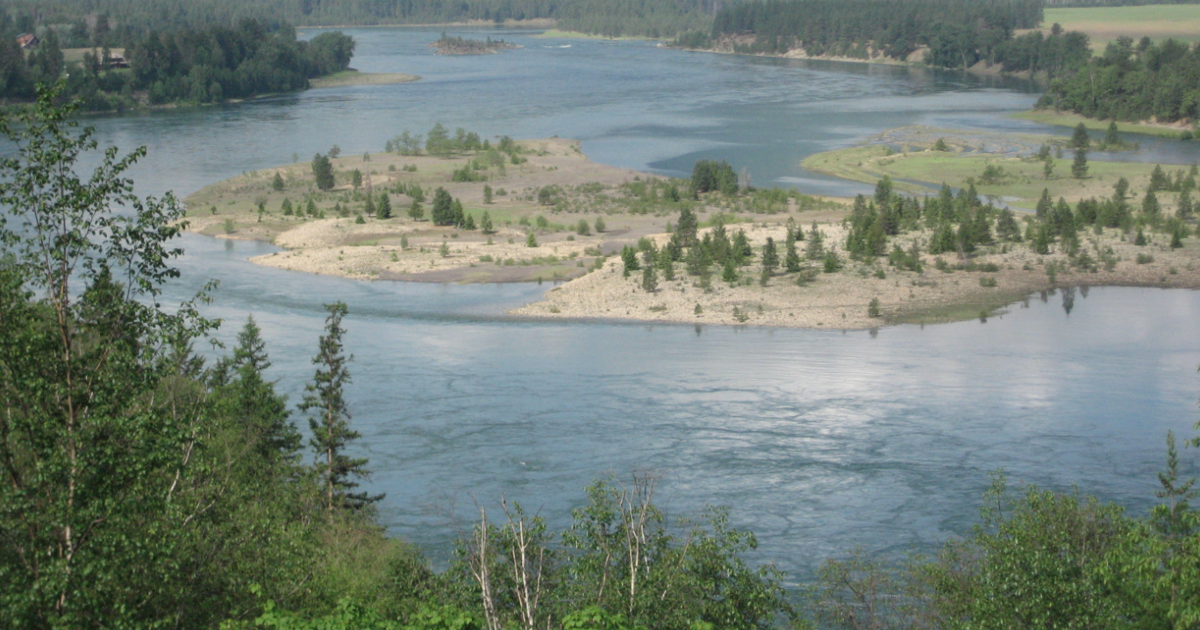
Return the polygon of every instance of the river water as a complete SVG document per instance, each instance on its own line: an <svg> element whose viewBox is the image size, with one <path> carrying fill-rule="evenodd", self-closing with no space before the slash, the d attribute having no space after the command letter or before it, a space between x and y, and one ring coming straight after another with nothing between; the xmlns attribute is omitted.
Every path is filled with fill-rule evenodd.
<svg viewBox="0 0 1200 630"><path fill-rule="evenodd" d="M818 561L858 546L889 556L934 549L939 542L970 529L991 471L1004 468L1013 480L1093 493L1142 513L1151 505L1167 429L1189 435L1200 390L1200 292L1107 288L1035 297L988 321L852 332L649 325L614 322L531 322L502 317L507 308L538 298L545 285L452 286L358 282L255 267L244 260L272 246L185 236L182 280L169 289L179 299L211 277L222 281L209 312L229 320L221 336L228 340L251 312L263 328L280 388L298 400L324 319L321 304L341 299L349 304L347 349L355 355L349 401L374 475L368 489L388 493L380 514L391 532L416 542L439 563L446 560L458 526L505 494L562 526L592 479L650 469L663 474L660 499L673 515L693 514L708 504L731 507L735 525L754 530L761 541L754 560L773 561L802 581ZM134 174L142 193L189 193L209 183L339 146L348 154L382 150L385 139L406 129L422 133L438 121L493 136L579 138L588 157L607 164L684 176L697 158L725 159L760 185L792 185L812 193L847 194L864 187L805 172L800 159L902 125L1047 131L1003 116L1033 104L1035 88L1022 82L908 68L747 58L655 49L651 43L535 39L522 32L488 31L525 48L485 57L437 57L427 46L441 31L414 29L353 29L361 71L419 73L418 83L319 90L234 105L93 118L101 144L149 147L149 156ZM1158 150L1192 161L1189 146L1178 142Z"/></svg>

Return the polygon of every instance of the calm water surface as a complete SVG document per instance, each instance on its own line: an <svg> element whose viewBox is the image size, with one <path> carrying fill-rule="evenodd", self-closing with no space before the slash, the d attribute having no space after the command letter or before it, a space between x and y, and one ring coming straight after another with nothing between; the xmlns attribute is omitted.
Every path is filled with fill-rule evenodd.
<svg viewBox="0 0 1200 630"><path fill-rule="evenodd" d="M598 476L648 468L663 473L662 499L673 514L694 513L707 504L730 506L735 523L760 535L758 559L774 561L802 580L815 562L858 545L886 555L925 549L970 528L989 472L1004 467L1015 480L1094 493L1142 512L1150 505L1167 429L1188 434L1200 389L1200 293L1112 288L1071 294L1069 315L1061 293L1014 306L1004 317L931 327L901 326L872 333L594 323L541 323L503 318L504 309L538 298L545 285L459 286L357 282L254 267L244 259L272 247L186 236L183 280L170 291L178 299L213 277L222 281L211 313L231 320L221 335L228 340L250 312L264 329L281 387L297 401L323 321L322 303L343 299L350 305L348 347L355 355L350 401L374 474L370 489L389 493L381 512L391 531L420 543L437 560L445 560L455 528L446 526L505 495L540 509L558 526L583 497L582 487ZM382 150L385 139L406 129L422 133L438 121L491 135L578 137L589 157L605 163L675 175L686 175L696 159L716 157L748 171L756 184L790 184L812 193L853 193L862 186L804 172L798 162L811 153L849 145L885 129L908 124L984 129L1046 130L1003 115L1029 107L1037 97L1028 84L917 69L745 58L653 49L652 44L536 39L520 32L489 32L526 48L485 57L437 57L426 46L440 30L363 29L350 31L360 44L354 65L362 70L418 73L424 80L404 85L329 89L235 105L94 119L102 143L149 147L150 156L135 174L142 192L189 192L227 177L340 146L348 154ZM1187 144L1146 143L1145 159L1195 160Z"/></svg>

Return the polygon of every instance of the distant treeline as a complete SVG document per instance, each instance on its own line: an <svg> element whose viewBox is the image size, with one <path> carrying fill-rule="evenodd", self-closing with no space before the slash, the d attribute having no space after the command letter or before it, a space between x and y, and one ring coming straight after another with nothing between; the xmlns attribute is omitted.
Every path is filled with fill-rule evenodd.
<svg viewBox="0 0 1200 630"><path fill-rule="evenodd" d="M835 2L830 0L754 0L723 8L715 17L710 37L717 39L753 34L753 42L734 46L739 52L762 53L782 53L802 46L809 55L867 56L867 46L889 57L904 58L922 45L930 45L936 65L962 66L966 57L987 56L998 46L1010 38L1014 29L1037 27L1042 20L1042 0L848 0Z"/></svg>
<svg viewBox="0 0 1200 630"><path fill-rule="evenodd" d="M114 45L133 37L140 37L153 30L214 24L229 25L245 18L253 18L274 28L283 24L320 25L435 24L481 20L500 23L509 20L556 19L560 28L613 36L671 37L686 30L707 30L717 9L717 0L465 0L454 2L435 0L378 0L372 1L288 0L52 0L41 2L25 0L14 5L20 12L38 16L38 24L56 24L71 29L97 15L108 15L113 21Z"/></svg>
<svg viewBox="0 0 1200 630"><path fill-rule="evenodd" d="M106 47L84 55L83 62L67 68L55 31L48 30L38 47L25 56L16 42L17 25L5 14L0 14L0 98L32 98L37 83L53 83L62 76L66 82L65 96L82 99L84 110L104 110L134 105L142 94L149 104L184 101L204 103L307 88L308 79L347 69L355 46L353 39L339 32L324 33L307 42L297 40L294 29L285 27L272 29L257 20L243 19L235 27L216 25L149 33L125 48L126 69Z"/></svg>
<svg viewBox="0 0 1200 630"><path fill-rule="evenodd" d="M1174 4L1200 4L1200 0L1046 0L1046 5L1061 8L1088 7L1105 7L1128 6L1159 5Z"/></svg>
<svg viewBox="0 0 1200 630"><path fill-rule="evenodd" d="M1075 72L1052 82L1048 92L1039 100L1039 106L1072 111L1092 118L1124 120L1143 120L1155 116L1160 123L1200 117L1200 47L1192 46L1169 39L1156 44L1145 38L1135 46L1131 38L1120 38L1108 45L1105 51Z"/></svg>

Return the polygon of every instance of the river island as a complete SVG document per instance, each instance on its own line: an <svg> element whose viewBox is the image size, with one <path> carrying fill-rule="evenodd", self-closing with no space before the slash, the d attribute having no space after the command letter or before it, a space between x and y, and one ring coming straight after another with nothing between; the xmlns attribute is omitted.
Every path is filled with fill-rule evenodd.
<svg viewBox="0 0 1200 630"><path fill-rule="evenodd" d="M189 230L218 237L272 242L284 250L251 259L257 265L358 279L464 283L493 282L555 283L540 301L512 310L513 315L538 318L593 318L702 324L740 324L857 330L902 322L934 322L989 317L1031 294L1064 288L1111 285L1200 288L1200 250L1191 198L1196 168L1094 160L1077 174L1064 138L1026 134L981 134L912 127L889 131L860 146L814 155L803 162L806 169L876 184L876 195L849 199L815 197L792 190L739 187L729 165L705 163L707 182L671 178L598 164L588 160L575 140L561 139L479 141L477 134L434 129L439 144L429 151L408 132L391 142L387 153L327 156L252 172L206 187L187 198ZM316 173L322 160L328 163L331 180L323 190Z"/></svg>

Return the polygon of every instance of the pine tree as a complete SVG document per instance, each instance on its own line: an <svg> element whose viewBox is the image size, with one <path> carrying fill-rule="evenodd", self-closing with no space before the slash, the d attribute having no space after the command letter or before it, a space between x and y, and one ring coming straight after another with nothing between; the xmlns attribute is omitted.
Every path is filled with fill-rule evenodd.
<svg viewBox="0 0 1200 630"><path fill-rule="evenodd" d="M424 210L420 201L414 198L413 197L408 210L408 216L414 220L414 221L423 219L424 214Z"/></svg>
<svg viewBox="0 0 1200 630"><path fill-rule="evenodd" d="M363 177L362 172L358 169L354 169L351 173L351 183L352 187L356 190L362 186Z"/></svg>
<svg viewBox="0 0 1200 630"><path fill-rule="evenodd" d="M284 463L293 462L301 446L301 436L290 419L285 397L276 393L273 384L265 380L263 372L271 366L261 334L261 330L251 315L237 338L238 343L231 358L220 361L214 366L213 379L219 383L237 377L222 388L233 394L228 399L235 407L233 413L242 421L257 452L266 461Z"/></svg>
<svg viewBox="0 0 1200 630"><path fill-rule="evenodd" d="M280 173L277 171L274 176L272 183L272 188L277 191L284 191L285 183Z"/></svg>
<svg viewBox="0 0 1200 630"><path fill-rule="evenodd" d="M680 217L675 232L678 236L681 247L690 247L696 242L696 238L698 226L698 221L695 215L690 208L685 208L681 210ZM598 226L597 231L601 231Z"/></svg>
<svg viewBox="0 0 1200 630"><path fill-rule="evenodd" d="M483 234L492 234L495 232L493 223L488 212L485 211L482 216L480 222L480 228Z"/></svg>
<svg viewBox="0 0 1200 630"><path fill-rule="evenodd" d="M770 276L779 267L779 259L776 245L771 237L767 237L766 242L763 247L762 258L762 268L765 276Z"/></svg>
<svg viewBox="0 0 1200 630"><path fill-rule="evenodd" d="M365 200L364 209L364 213L368 216L372 216L376 215L377 210L376 205L374 201L373 195L367 195Z"/></svg>
<svg viewBox="0 0 1200 630"><path fill-rule="evenodd" d="M1121 144L1118 132L1118 128L1116 122L1112 121L1108 127L1104 142L1105 145L1111 148L1117 147Z"/></svg>
<svg viewBox="0 0 1200 630"><path fill-rule="evenodd" d="M392 211L389 197L387 192L381 193L379 203L377 204L376 211L377 218L382 219L388 219L392 218Z"/></svg>
<svg viewBox="0 0 1200 630"><path fill-rule="evenodd" d="M789 229L786 244L785 262L784 263L786 272L791 273L799 272L801 268L801 261L795 245L796 240L794 231Z"/></svg>
<svg viewBox="0 0 1200 630"><path fill-rule="evenodd" d="M454 224L453 205L453 201L449 193L444 188L438 187L434 194L433 205L431 215L432 222L436 225L445 226Z"/></svg>
<svg viewBox="0 0 1200 630"><path fill-rule="evenodd" d="M484 204L493 204L493 190L489 184L485 184L483 188L483 200Z"/></svg>
<svg viewBox="0 0 1200 630"><path fill-rule="evenodd" d="M462 227L465 230L473 231L477 227L472 214L466 214Z"/></svg>
<svg viewBox="0 0 1200 630"><path fill-rule="evenodd" d="M1075 156L1071 168L1073 177L1077 179L1082 179L1086 177L1088 172L1087 157L1087 153L1086 149L1080 148L1075 151Z"/></svg>
<svg viewBox="0 0 1200 630"><path fill-rule="evenodd" d="M631 246L627 245L622 248L621 254L623 265L623 273L624 277L628 277L632 271L636 271L640 269L640 265L637 259L637 250Z"/></svg>
<svg viewBox="0 0 1200 630"><path fill-rule="evenodd" d="M451 224L457 227L463 226L465 222L465 217L463 205L459 199L453 199L451 206Z"/></svg>
<svg viewBox="0 0 1200 630"><path fill-rule="evenodd" d="M338 302L324 306L329 312L325 327L326 334L320 336L318 353L312 361L317 366L312 383L306 385L306 393L298 409L308 414L311 434L310 444L316 455L315 470L323 488L326 509L331 513L336 509L360 509L382 499L384 495L370 495L364 492L350 492L359 485L355 478L366 478L369 474L366 468L367 458L350 458L344 451L350 442L361 436L349 427L350 416L344 397L344 386L350 382L350 375L346 365L352 358L344 355L342 339L345 331L340 324L349 310L344 303Z"/></svg>
<svg viewBox="0 0 1200 630"><path fill-rule="evenodd" d="M1075 128L1069 144L1071 148L1078 150L1085 150L1088 148L1090 141L1086 127L1083 123L1079 123Z"/></svg>
<svg viewBox="0 0 1200 630"><path fill-rule="evenodd" d="M335 181L332 165L328 157L318 153L314 157L311 165L317 187L322 191L326 191L330 190L334 187Z"/></svg>
<svg viewBox="0 0 1200 630"><path fill-rule="evenodd" d="M1176 217L1183 219L1189 218L1193 212L1193 204L1191 196L1191 191L1185 188L1179 195L1176 213Z"/></svg>
<svg viewBox="0 0 1200 630"><path fill-rule="evenodd" d="M1161 207L1153 190L1148 190L1143 200L1142 206L1142 210L1145 215L1152 218L1156 218L1160 215Z"/></svg>
<svg viewBox="0 0 1200 630"><path fill-rule="evenodd" d="M530 230L527 236L526 242L526 246L530 248L534 248L538 247L538 242L534 231Z"/></svg>
<svg viewBox="0 0 1200 630"><path fill-rule="evenodd" d="M722 280L731 284L737 282L738 278L737 268L732 257L727 257L722 267Z"/></svg>
<svg viewBox="0 0 1200 630"><path fill-rule="evenodd" d="M817 228L815 221L811 227L809 232L808 241L806 248L806 257L810 260L820 260L824 258L823 236Z"/></svg>
<svg viewBox="0 0 1200 630"><path fill-rule="evenodd" d="M655 265L645 265L643 268L642 287L646 292L651 293L655 292L657 289L657 271Z"/></svg>
<svg viewBox="0 0 1200 630"><path fill-rule="evenodd" d="M664 247L659 250L658 259L658 266L663 272L664 280L671 281L675 280L674 269L674 263L671 252L670 247Z"/></svg>

